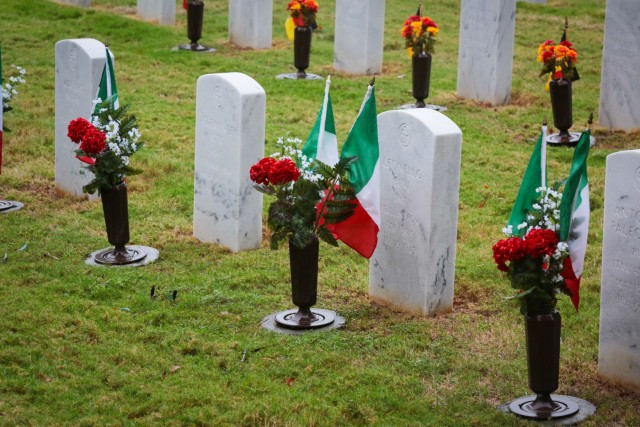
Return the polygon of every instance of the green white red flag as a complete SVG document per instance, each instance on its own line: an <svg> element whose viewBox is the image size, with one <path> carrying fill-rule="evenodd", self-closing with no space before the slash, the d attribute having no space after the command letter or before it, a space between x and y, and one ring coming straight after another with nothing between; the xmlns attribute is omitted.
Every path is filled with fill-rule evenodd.
<svg viewBox="0 0 640 427"><path fill-rule="evenodd" d="M302 154L311 159L316 159L328 165L333 166L339 162L338 146L331 100L329 91L331 82L329 76L326 82L324 97L322 105L313 128L305 144L302 149Z"/></svg>
<svg viewBox="0 0 640 427"><path fill-rule="evenodd" d="M546 185L546 144L545 140L547 127L543 126L542 132L535 146L525 173L507 224L512 230L512 235L523 237L527 228L518 229L518 225L525 223L527 219L528 212L533 210L533 204L538 200L539 194L535 190Z"/></svg>
<svg viewBox="0 0 640 427"><path fill-rule="evenodd" d="M571 299L577 311L579 306L579 288L584 265L584 260L586 252L590 212L588 179L587 172L587 159L590 147L590 130L586 130L581 136L576 146L569 176L564 187L560 210L560 240L567 242L570 255L565 260L562 275L568 288L571 292Z"/></svg>
<svg viewBox="0 0 640 427"><path fill-rule="evenodd" d="M349 180L356 194L357 204L354 214L345 220L332 226L332 232L343 242L366 258L371 257L377 245L380 222L380 169L375 92L373 84L369 84L362 106L342 149L341 157L357 157L356 161L349 168Z"/></svg>

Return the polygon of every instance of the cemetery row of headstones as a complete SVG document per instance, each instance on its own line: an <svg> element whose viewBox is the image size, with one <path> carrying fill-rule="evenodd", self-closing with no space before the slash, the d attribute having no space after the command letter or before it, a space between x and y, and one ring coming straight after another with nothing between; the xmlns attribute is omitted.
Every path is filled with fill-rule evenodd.
<svg viewBox="0 0 640 427"><path fill-rule="evenodd" d="M446 116L429 110L384 112L378 117L381 173L381 225L378 246L370 262L370 294L372 299L399 309L423 315L433 315L452 310L456 231L459 183L461 138L460 129ZM238 73L206 75L198 79L196 109L196 147L194 197L194 235L201 241L221 244L235 251L259 247L261 240L262 196L253 190L246 170L263 155L264 148L266 95L261 86L248 76ZM640 270L627 255L637 252L633 245L638 229L632 225L639 220L631 202L621 204L620 200L633 200L636 191L640 192L640 152L618 154L607 166L608 177L605 207L605 218L601 336L601 371L608 377L627 383L638 384L638 350L635 346L639 333L632 320L640 307L639 284ZM80 175L65 130L69 119L87 114L91 109L95 86L105 62L104 45L92 39L63 40L56 45L56 185L61 191L80 196L82 185L89 177ZM614 177L614 170L629 175L633 180ZM614 247L623 248L631 244L627 251L617 252L606 248ZM621 357L628 360L627 364L615 363Z"/></svg>
<svg viewBox="0 0 640 427"><path fill-rule="evenodd" d="M461 4L457 84L458 96L498 105L510 102L515 25L516 0L463 0ZM633 0L611 1L607 2L600 96L600 124L608 128L632 129L640 126L640 81L634 77L635 66L640 60L640 35L633 24L640 19L640 9ZM336 0L334 56L334 69L355 74L380 74L382 69L385 0ZM271 48L273 2L260 0L234 0L229 3L229 39L238 46L259 49ZM166 25L175 25L176 2L172 0L137 0L137 11L142 18ZM63 2L87 7L91 5L91 0L62 0ZM546 0L521 0L531 3L546 3Z"/></svg>

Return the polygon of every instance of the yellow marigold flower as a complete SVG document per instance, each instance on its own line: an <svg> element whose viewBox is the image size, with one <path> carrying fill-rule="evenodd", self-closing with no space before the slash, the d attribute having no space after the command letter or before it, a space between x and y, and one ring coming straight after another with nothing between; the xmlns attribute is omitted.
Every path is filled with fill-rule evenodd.
<svg viewBox="0 0 640 427"><path fill-rule="evenodd" d="M435 27L428 27L427 30L427 32L433 35L434 37L438 35L439 29Z"/></svg>
<svg viewBox="0 0 640 427"><path fill-rule="evenodd" d="M422 23L419 21L415 21L417 22L412 22L411 24L413 28L414 33L419 34L422 30Z"/></svg>
<svg viewBox="0 0 640 427"><path fill-rule="evenodd" d="M298 3L293 3L295 4L291 5L289 9L294 11L299 10L301 9L301 5Z"/></svg>
<svg viewBox="0 0 640 427"><path fill-rule="evenodd" d="M546 81L545 87L545 91L547 91L547 93L550 89L550 83L552 79L551 74L552 73L549 73L547 83Z"/></svg>

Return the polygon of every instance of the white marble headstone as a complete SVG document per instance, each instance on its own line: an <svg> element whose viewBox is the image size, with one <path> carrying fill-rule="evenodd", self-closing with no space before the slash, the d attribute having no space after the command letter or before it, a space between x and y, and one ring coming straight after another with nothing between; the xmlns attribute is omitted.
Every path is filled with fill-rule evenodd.
<svg viewBox="0 0 640 427"><path fill-rule="evenodd" d="M91 0L58 0L62 3L74 5L84 7L90 7L91 5Z"/></svg>
<svg viewBox="0 0 640 427"><path fill-rule="evenodd" d="M74 150L78 149L78 145L73 143L67 136L69 122L79 117L89 120L91 115L101 76L104 68L106 51L104 44L94 39L70 39L57 42L55 46L55 149L55 179L57 189L65 193L76 196L83 196L82 187L92 179L93 175L83 170L83 163L76 159Z"/></svg>
<svg viewBox="0 0 640 427"><path fill-rule="evenodd" d="M203 75L197 80L196 111L196 130L193 234L200 241L228 246L233 252L260 247L262 227L262 194L255 190L249 176L250 167L262 158L264 153L266 98L263 88L252 78L244 74L235 72Z"/></svg>
<svg viewBox="0 0 640 427"><path fill-rule="evenodd" d="M604 227L603 236L599 352L598 369L601 375L612 381L640 391L640 149L615 153L607 156L604 205Z"/></svg>
<svg viewBox="0 0 640 427"><path fill-rule="evenodd" d="M640 3L636 0L607 0L606 5L604 42L603 49L599 109L599 124L608 128L618 128L628 130L640 127L640 81L638 71L640 67L640 14Z"/></svg>
<svg viewBox="0 0 640 427"><path fill-rule="evenodd" d="M385 0L336 0L336 7L334 50L334 69L354 74L378 74L382 72L384 31Z"/></svg>
<svg viewBox="0 0 640 427"><path fill-rule="evenodd" d="M441 113L427 109L389 111L378 115L378 123L381 175L380 179L381 223L377 247L370 260L370 276L369 293L372 300L406 312L430 316L451 311L453 306L455 261L462 136L461 131L455 123Z"/></svg>
<svg viewBox="0 0 640 427"><path fill-rule="evenodd" d="M516 5L515 0L462 0L461 9L457 85L457 94L461 97L488 102L494 105L500 105L510 102L512 74Z"/></svg>
<svg viewBox="0 0 640 427"><path fill-rule="evenodd" d="M228 24L230 41L238 46L256 49L267 49L271 48L272 42L272 28L273 2L262 0L229 0L229 22Z"/></svg>
<svg viewBox="0 0 640 427"><path fill-rule="evenodd" d="M143 19L149 21L156 21L161 25L175 25L176 19L176 0L137 0L137 15Z"/></svg>

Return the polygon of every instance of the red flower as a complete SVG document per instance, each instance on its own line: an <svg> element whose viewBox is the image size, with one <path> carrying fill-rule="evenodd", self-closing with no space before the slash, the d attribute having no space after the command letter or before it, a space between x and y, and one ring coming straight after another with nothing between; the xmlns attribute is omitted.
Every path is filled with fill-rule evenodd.
<svg viewBox="0 0 640 427"><path fill-rule="evenodd" d="M522 258L526 255L524 242L521 238L513 237L512 238L500 240L493 247L493 256L499 270L504 271L508 271L508 267L505 262L517 260Z"/></svg>
<svg viewBox="0 0 640 427"><path fill-rule="evenodd" d="M544 62L547 62L551 60L554 56L554 52L551 50L546 50L542 52L542 58Z"/></svg>
<svg viewBox="0 0 640 427"><path fill-rule="evenodd" d="M428 27L433 27L438 28L436 23L428 17L426 17L422 19L422 23L423 27L427 28Z"/></svg>
<svg viewBox="0 0 640 427"><path fill-rule="evenodd" d="M541 45L546 46L552 45L554 44L553 40L547 40Z"/></svg>
<svg viewBox="0 0 640 427"><path fill-rule="evenodd" d="M556 247L559 242L559 237L553 230L545 229L536 229L531 230L524 238L525 245L527 254L534 258L536 258L546 255L552 256L555 251Z"/></svg>
<svg viewBox="0 0 640 427"><path fill-rule="evenodd" d="M270 168L269 177L269 181L274 185L279 185L298 180L300 173L293 161L287 158L283 158L276 163Z"/></svg>
<svg viewBox="0 0 640 427"><path fill-rule="evenodd" d="M300 14L299 16L292 16L292 19L296 27L301 27L305 26L305 23L303 18Z"/></svg>
<svg viewBox="0 0 640 427"><path fill-rule="evenodd" d="M103 151L106 147L106 135L102 132L92 126L85 134L82 138L82 142L79 148L83 151L88 154L92 154L96 155Z"/></svg>
<svg viewBox="0 0 640 427"><path fill-rule="evenodd" d="M405 38L409 38L412 36L413 32L412 27L409 25L405 25L402 30L402 36Z"/></svg>
<svg viewBox="0 0 640 427"><path fill-rule="evenodd" d="M81 143L82 139L85 134L89 129L94 128L92 124L83 118L78 118L71 121L68 126L68 137L75 143Z"/></svg>
<svg viewBox="0 0 640 427"><path fill-rule="evenodd" d="M555 71L553 74L553 79L561 79L563 76L561 69L560 71Z"/></svg>
<svg viewBox="0 0 640 427"><path fill-rule="evenodd" d="M560 45L564 46L568 48L572 48L572 43L568 41L564 40L566 41L562 41L561 40Z"/></svg>
<svg viewBox="0 0 640 427"><path fill-rule="evenodd" d="M271 168L277 163L277 160L271 157L267 157L262 159L257 163L252 166L250 170L250 179L258 184L270 185L269 177Z"/></svg>

